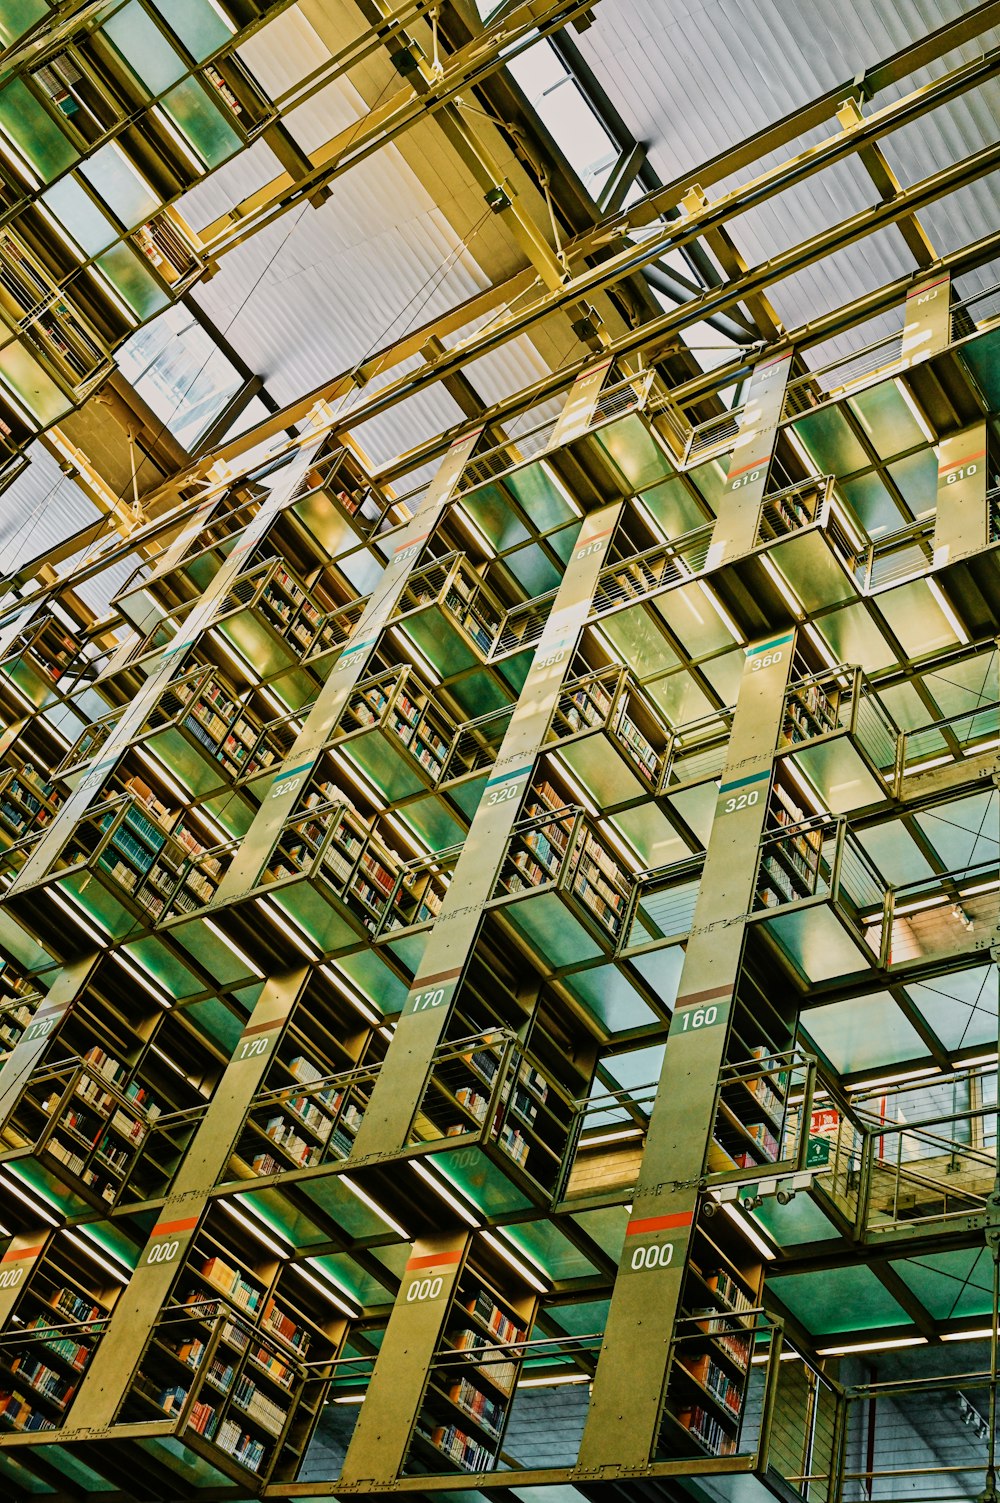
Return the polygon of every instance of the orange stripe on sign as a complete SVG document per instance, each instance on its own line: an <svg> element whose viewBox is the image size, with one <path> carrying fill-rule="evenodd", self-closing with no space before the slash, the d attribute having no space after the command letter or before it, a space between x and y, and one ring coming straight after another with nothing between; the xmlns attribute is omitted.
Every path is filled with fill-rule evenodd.
<svg viewBox="0 0 1000 1503"><path fill-rule="evenodd" d="M577 547L578 548L587 546L599 538L609 535L613 529L607 528L604 530L591 534L585 538L581 536L578 538Z"/></svg>
<svg viewBox="0 0 1000 1503"><path fill-rule="evenodd" d="M0 1261L4 1263L34 1256L42 1252L42 1245L17 1250L9 1249Z"/></svg>
<svg viewBox="0 0 1000 1503"><path fill-rule="evenodd" d="M946 473L951 470L962 466L971 462L985 457L986 450L984 450L968 456L947 466L942 467L941 473Z"/></svg>
<svg viewBox="0 0 1000 1503"><path fill-rule="evenodd" d="M426 1255L410 1259L406 1266L406 1270L419 1269L439 1265L459 1263L462 1256L461 1250L432 1255Z"/></svg>
<svg viewBox="0 0 1000 1503"><path fill-rule="evenodd" d="M631 1236L649 1233L654 1231L686 1227L693 1222L693 1212L686 1212L657 1217L642 1218L630 1221L627 1227L626 1236Z"/></svg>
<svg viewBox="0 0 1000 1503"><path fill-rule="evenodd" d="M151 1235L155 1236L178 1233L196 1227L199 1218L195 1216L187 1219L166 1223L159 1223L155 1226Z"/></svg>
<svg viewBox="0 0 1000 1503"><path fill-rule="evenodd" d="M950 279L946 276L928 284L916 287L907 294L907 301L911 298L925 293L933 288L942 285Z"/></svg>
<svg viewBox="0 0 1000 1503"><path fill-rule="evenodd" d="M394 554L402 551L418 542L425 540L430 535L428 531L423 534L419 535L415 538L410 540L410 542L399 545L394 549Z"/></svg>
<svg viewBox="0 0 1000 1503"><path fill-rule="evenodd" d="M686 994L677 998L675 1005L675 1010L687 1005L725 996L731 996L733 990L732 983L722 986Z"/></svg>
<svg viewBox="0 0 1000 1503"><path fill-rule="evenodd" d="M737 469L730 471L727 475L727 481L731 480L744 473L756 467L762 466L766 461L763 459L757 459Z"/></svg>

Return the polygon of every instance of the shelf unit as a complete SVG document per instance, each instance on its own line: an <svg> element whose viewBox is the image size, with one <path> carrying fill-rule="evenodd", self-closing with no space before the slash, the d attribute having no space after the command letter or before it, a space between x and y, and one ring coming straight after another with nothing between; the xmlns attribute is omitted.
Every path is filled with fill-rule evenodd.
<svg viewBox="0 0 1000 1503"><path fill-rule="evenodd" d="M691 1254L685 1272L680 1316L677 1322L659 1446L666 1455L731 1455L736 1452L746 1403L757 1310L759 1306L764 1271L758 1256L737 1229L718 1217L695 1225Z"/></svg>
<svg viewBox="0 0 1000 1503"><path fill-rule="evenodd" d="M500 1450L521 1363L518 1353L506 1350L524 1342L534 1319L536 1300L529 1295L516 1299L505 1298L488 1275L467 1265L459 1281L446 1318L444 1338L429 1372L404 1469L405 1473L479 1472L493 1469Z"/></svg>
<svg viewBox="0 0 1000 1503"><path fill-rule="evenodd" d="M303 1281L294 1281L293 1267L261 1254L260 1245L232 1218L213 1210L199 1230L176 1281L173 1296L154 1327L118 1416L118 1423L176 1417L182 1434L196 1436L244 1471L266 1480L279 1460L293 1472L301 1460L320 1411L324 1385L315 1376L335 1354L346 1330L343 1318L314 1317Z"/></svg>
<svg viewBox="0 0 1000 1503"><path fill-rule="evenodd" d="M271 1176L339 1160L348 1155L363 1116L384 1043L374 1026L362 1024L359 1015L338 999L312 991L295 1008L276 1046L260 1091L255 1096L235 1147L230 1169L238 1178Z"/></svg>
<svg viewBox="0 0 1000 1503"><path fill-rule="evenodd" d="M0 1429L25 1431L59 1427L84 1374L121 1286L100 1278L99 1265L79 1251L65 1236L57 1233L27 1277L0 1342Z"/></svg>
<svg viewBox="0 0 1000 1503"><path fill-rule="evenodd" d="M777 778L772 789L763 843L755 901L756 908L774 907L814 896L820 885L823 847L823 829L808 827L806 814ZM790 830L787 838L780 835L782 829Z"/></svg>

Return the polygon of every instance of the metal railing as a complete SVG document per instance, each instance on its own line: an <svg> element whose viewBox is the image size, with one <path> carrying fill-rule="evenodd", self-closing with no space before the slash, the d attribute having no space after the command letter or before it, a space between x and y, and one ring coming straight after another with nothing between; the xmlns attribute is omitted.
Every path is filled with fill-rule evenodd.
<svg viewBox="0 0 1000 1503"><path fill-rule="evenodd" d="M463 1141L478 1141L494 1145L503 1163L509 1160L538 1188L547 1203L556 1192L562 1175L567 1143L574 1119L574 1103L561 1087L544 1074L538 1062L510 1030L492 1030L438 1048L411 1123L407 1140L410 1145L455 1139L455 1152L461 1156Z"/></svg>
<svg viewBox="0 0 1000 1503"><path fill-rule="evenodd" d="M297 1085L267 1086L256 1093L245 1117L230 1164L238 1179L242 1181L248 1172L255 1177L267 1178L341 1162L349 1156L379 1072L378 1065L324 1075L301 1059L293 1070L299 1077Z"/></svg>
<svg viewBox="0 0 1000 1503"><path fill-rule="evenodd" d="M818 1067L815 1058L796 1048L723 1064L716 1086L711 1139L706 1150L703 1172L712 1181L747 1178L748 1173L767 1176L804 1169L808 1159L808 1136L802 1125L809 1123Z"/></svg>
<svg viewBox="0 0 1000 1503"><path fill-rule="evenodd" d="M634 876L611 851L597 825L581 808L567 807L517 822L509 838L492 896L494 901L511 901L542 890L558 890L578 914L584 914L611 952L621 945Z"/></svg>
<svg viewBox="0 0 1000 1503"><path fill-rule="evenodd" d="M906 779L937 767L981 756L996 749L1000 743L1000 703L992 702L973 710L960 713L926 726L904 731L901 735L898 750L896 792L900 797L905 791Z"/></svg>
<svg viewBox="0 0 1000 1503"><path fill-rule="evenodd" d="M778 748L793 747L820 737L844 731L851 733L874 767L891 787L895 783L901 733L879 699L877 691L859 667L844 664L796 679L786 690L784 714Z"/></svg>
<svg viewBox="0 0 1000 1503"><path fill-rule="evenodd" d="M988 941L1000 912L1000 862L995 854L988 859L893 887L887 894L883 923L885 932L883 946L887 964L903 964L973 949ZM975 844L975 836L970 832L970 844Z"/></svg>
<svg viewBox="0 0 1000 1503"><path fill-rule="evenodd" d="M494 765L514 711L513 704L466 722L458 727L445 759L441 780L441 787L473 774L486 772Z"/></svg>
<svg viewBox="0 0 1000 1503"><path fill-rule="evenodd" d="M824 899L832 901L853 930L858 940L878 958L882 956L885 943L885 910L889 888L849 828L845 819L823 814L766 832L761 842L759 862L755 884L754 913L761 914L796 903Z"/></svg>
<svg viewBox="0 0 1000 1503"><path fill-rule="evenodd" d="M565 1152L561 1175L553 1197L556 1203L595 1198L612 1203L621 1203L633 1195L650 1117L658 1086L656 1081L634 1089L601 1092L574 1102L574 1117Z"/></svg>
<svg viewBox="0 0 1000 1503"><path fill-rule="evenodd" d="M77 1181L108 1206L115 1207L132 1200L145 1200L166 1192L199 1113L160 1114L158 1109L138 1101L139 1083L114 1082L101 1073L100 1066L86 1059L74 1058L42 1066L28 1075L0 1135L6 1154L47 1156L49 1173L54 1159L73 1182Z"/></svg>

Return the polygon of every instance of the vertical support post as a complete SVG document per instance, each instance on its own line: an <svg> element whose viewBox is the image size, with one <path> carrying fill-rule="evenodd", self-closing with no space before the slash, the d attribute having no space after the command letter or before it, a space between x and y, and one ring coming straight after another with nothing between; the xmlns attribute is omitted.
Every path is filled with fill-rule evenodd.
<svg viewBox="0 0 1000 1503"><path fill-rule="evenodd" d="M733 724L733 731L706 854L706 860L659 1081L579 1454L581 1469L646 1467L655 1444L675 1325L707 1148L712 1135L716 1084L726 1054L733 997L738 981L748 913L752 906L760 839L764 828L773 760L794 647L793 632L748 648Z"/></svg>
<svg viewBox="0 0 1000 1503"><path fill-rule="evenodd" d="M62 969L11 1052L0 1067L0 1127L5 1126L26 1081L40 1061L50 1036L75 1003L94 970L98 956L95 952L70 962Z"/></svg>
<svg viewBox="0 0 1000 1503"><path fill-rule="evenodd" d="M556 701L571 664L574 647L589 612L601 565L623 504L618 501L588 516L583 524L490 777L470 827L449 888L427 943L356 1137L351 1161L355 1163L395 1155L403 1144L437 1045L443 1036L458 984L472 951L484 907L492 893L508 839Z"/></svg>
<svg viewBox="0 0 1000 1503"><path fill-rule="evenodd" d="M987 429L985 420L940 441L934 545L934 563L937 567L985 548L989 541L989 523L987 501Z"/></svg>
<svg viewBox="0 0 1000 1503"><path fill-rule="evenodd" d="M76 825L97 795L118 760L131 743L186 652L210 625L222 598L245 565L246 559L283 508L290 503L317 447L317 440L286 467L283 483L276 485L200 598L130 704L116 724L103 747L100 761L83 777L56 814L8 891L8 895L20 892L44 878L52 864L71 838Z"/></svg>
<svg viewBox="0 0 1000 1503"><path fill-rule="evenodd" d="M717 518L706 566L712 568L746 554L755 545L758 510L763 499L784 403L784 396L793 357L790 352L757 364L752 372L739 433L730 456L726 485L719 499Z"/></svg>
<svg viewBox="0 0 1000 1503"><path fill-rule="evenodd" d="M129 1283L116 1304L107 1331L97 1349L73 1404L67 1436L81 1429L100 1430L111 1424L152 1326L195 1234L212 1189L225 1163L271 1059L272 1050L305 983L308 971L304 968L267 981L179 1169L171 1191Z"/></svg>
<svg viewBox="0 0 1000 1503"><path fill-rule="evenodd" d="M946 349L951 339L951 316L950 273L937 272L923 279L907 293L900 365L909 366L920 362Z"/></svg>
<svg viewBox="0 0 1000 1503"><path fill-rule="evenodd" d="M444 507L450 502L482 429L478 428L456 439L403 532L378 584L367 603L352 638L342 650L271 788L270 796L263 801L216 894L215 903L225 903L252 888L302 783L311 771L340 719L351 693L370 662L382 632Z"/></svg>
<svg viewBox="0 0 1000 1503"><path fill-rule="evenodd" d="M600 363L585 370L575 380L556 423L547 449L551 451L560 448L584 434L591 426L593 415L611 363L611 359L605 358Z"/></svg>
<svg viewBox="0 0 1000 1503"><path fill-rule="evenodd" d="M370 1382L344 1462L340 1480L344 1483L390 1482L398 1476L419 1411L429 1367L440 1339L471 1241L470 1232L445 1233L415 1242L391 1313Z"/></svg>

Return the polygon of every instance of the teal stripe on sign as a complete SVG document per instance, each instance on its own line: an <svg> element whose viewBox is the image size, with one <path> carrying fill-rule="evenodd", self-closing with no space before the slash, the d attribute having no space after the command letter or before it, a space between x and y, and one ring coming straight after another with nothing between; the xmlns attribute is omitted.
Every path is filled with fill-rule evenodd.
<svg viewBox="0 0 1000 1503"><path fill-rule="evenodd" d="M342 650L341 657L344 658L349 655L368 646L370 646L375 639L370 639L351 644Z"/></svg>
<svg viewBox="0 0 1000 1503"><path fill-rule="evenodd" d="M277 774L274 781L276 783L295 776L310 769L314 765L314 761L309 761L289 770Z"/></svg>
<svg viewBox="0 0 1000 1503"><path fill-rule="evenodd" d="M791 632L790 633L761 645L746 650L746 656L748 657L768 652L779 646L786 644L792 641L795 633Z"/></svg>
<svg viewBox="0 0 1000 1503"><path fill-rule="evenodd" d="M742 788L769 778L770 776L770 769L756 774L724 784L720 785L720 794L726 793L732 790Z"/></svg>
<svg viewBox="0 0 1000 1503"><path fill-rule="evenodd" d="M493 778L489 779L485 786L488 788L497 784L505 782L520 776L533 764L525 763L518 768Z"/></svg>

